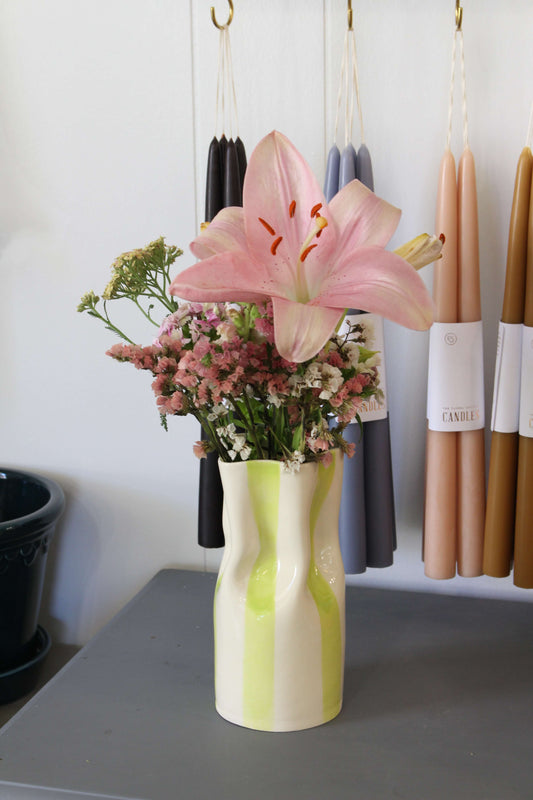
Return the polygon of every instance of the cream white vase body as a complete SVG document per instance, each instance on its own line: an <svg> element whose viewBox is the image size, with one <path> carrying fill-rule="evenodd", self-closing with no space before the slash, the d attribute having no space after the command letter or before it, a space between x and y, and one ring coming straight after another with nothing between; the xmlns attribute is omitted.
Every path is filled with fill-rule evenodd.
<svg viewBox="0 0 533 800"><path fill-rule="evenodd" d="M226 545L215 592L215 690L217 711L228 721L258 730L285 731L308 728L327 722L339 713L342 703L345 639L345 578L338 537L338 521L342 483L343 455L335 450L332 463L327 467L315 462L302 464L299 473L283 472L281 462L269 460L219 464L224 492L223 521Z"/></svg>

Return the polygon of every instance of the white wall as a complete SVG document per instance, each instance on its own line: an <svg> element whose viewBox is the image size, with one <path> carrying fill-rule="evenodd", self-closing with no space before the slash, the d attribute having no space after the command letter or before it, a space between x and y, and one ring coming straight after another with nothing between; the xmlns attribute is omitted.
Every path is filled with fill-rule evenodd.
<svg viewBox="0 0 533 800"><path fill-rule="evenodd" d="M198 427L193 420L171 419L169 435L160 428L147 375L111 362L103 352L114 341L94 320L76 313L77 300L86 289L103 290L115 255L162 235L185 249L201 222L207 146L213 134L218 37L209 17L209 0L4 0L0 7L0 375L0 460L3 465L33 470L57 479L65 489L68 505L50 556L43 617L54 637L83 643L161 567L216 568L220 552L204 552L195 544L197 465L190 449ZM405 211L393 245L433 227L436 180L445 139L454 8L453 0L353 0L366 135L374 163L376 191ZM347 7L341 0L237 0L231 29L241 132L248 151L273 127L291 137L321 178L333 131L337 78ZM533 29L533 7L528 0L464 0L464 21L470 141L477 163L488 408L490 404L496 331L503 293L507 233L516 162L526 136L533 85L530 34ZM424 578L419 556L422 518L427 336L388 326L387 360L399 529L397 564L356 578L357 583L531 599L532 593L514 588L509 580L480 579L434 582ZM461 121L455 118L454 149L459 156ZM216 0L218 18L226 19L227 3ZM182 268L193 262L189 254L180 259ZM139 338L153 335L142 328Z"/></svg>

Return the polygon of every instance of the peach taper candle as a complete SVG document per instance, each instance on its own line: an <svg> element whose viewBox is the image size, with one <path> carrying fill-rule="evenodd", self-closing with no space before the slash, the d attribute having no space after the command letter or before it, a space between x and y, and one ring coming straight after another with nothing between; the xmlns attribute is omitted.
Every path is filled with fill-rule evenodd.
<svg viewBox="0 0 533 800"><path fill-rule="evenodd" d="M482 574L485 503L485 474L484 419L481 419L479 429L459 431L457 435L457 566L460 576L474 577ZM477 196L474 158L468 146L464 150L458 165L458 321L468 323L481 321Z"/></svg>
<svg viewBox="0 0 533 800"><path fill-rule="evenodd" d="M510 343L513 348L513 340L520 341L523 321L531 182L533 167L533 154L528 146L522 150L517 166L510 222L504 295L498 347L499 351L495 379L489 474L484 540L483 572L491 577L504 577L510 573L514 540L518 446L518 429L519 367L520 351L504 353ZM509 375L515 376L515 386L505 386ZM507 395L504 409L498 395L504 391Z"/></svg>
<svg viewBox="0 0 533 800"><path fill-rule="evenodd" d="M425 574L430 578L443 579L455 577L456 557L457 472L456 468L457 452L457 433L428 429L426 452L426 488L424 526L424 552ZM452 152L447 148L441 161L436 210L436 234L444 233L445 239L441 259L435 263L433 293L435 305L435 321L440 322L457 322L457 190L455 161Z"/></svg>

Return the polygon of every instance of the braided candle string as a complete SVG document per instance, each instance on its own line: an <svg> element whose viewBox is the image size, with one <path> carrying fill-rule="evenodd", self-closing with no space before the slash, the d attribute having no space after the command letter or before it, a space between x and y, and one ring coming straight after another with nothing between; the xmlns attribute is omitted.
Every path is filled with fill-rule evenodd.
<svg viewBox="0 0 533 800"><path fill-rule="evenodd" d="M457 37L459 37L460 49L460 57L462 88L462 106L463 128L463 148L468 147L468 119L467 114L466 91L465 63L464 58L464 42L462 30L456 30L453 37L450 87L448 117L448 127L446 143L446 149L450 149L452 128L454 92L454 85L456 61L456 45Z"/></svg>
<svg viewBox="0 0 533 800"><path fill-rule="evenodd" d="M220 29L216 96L215 117L215 133L219 132L219 122L221 118L221 134L225 135L227 126L228 137L233 139L233 126L235 122L237 137L239 133L239 128L231 46L228 24Z"/></svg>

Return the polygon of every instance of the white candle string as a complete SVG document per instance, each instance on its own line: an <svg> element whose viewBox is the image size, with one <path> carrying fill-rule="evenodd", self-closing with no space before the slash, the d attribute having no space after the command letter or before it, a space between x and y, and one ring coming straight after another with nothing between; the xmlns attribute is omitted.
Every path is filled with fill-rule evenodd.
<svg viewBox="0 0 533 800"><path fill-rule="evenodd" d="M360 91L358 67L355 33L353 29L351 30L352 36L353 64L353 74L359 119L361 143L365 143L364 127L363 123L362 106L360 98Z"/></svg>
<svg viewBox="0 0 533 800"><path fill-rule="evenodd" d="M532 103L530 112L528 128L526 142L525 146L531 148L531 144L533 135L533 103Z"/></svg>
<svg viewBox="0 0 533 800"><path fill-rule="evenodd" d="M338 129L343 94L344 78L344 73L346 68L347 50L347 40L348 32L346 32L344 40L343 55L341 61L341 68L339 78L338 87L337 106L335 124L334 137L335 143L337 143Z"/></svg>
<svg viewBox="0 0 533 800"><path fill-rule="evenodd" d="M454 32L453 39L452 48L451 71L448 114L448 126L446 144L446 150L450 149L452 128L453 106L454 86L456 51L456 32Z"/></svg>
<svg viewBox="0 0 533 800"><path fill-rule="evenodd" d="M224 135L224 125L225 121L224 116L224 92L223 85L225 68L224 67L224 45L223 30L220 30L219 37L219 49L217 75L216 101L215 110L215 135L217 135L219 128L219 114L222 118L222 128L221 135Z"/></svg>
<svg viewBox="0 0 533 800"><path fill-rule="evenodd" d="M354 100L357 106L360 127L361 143L365 142L362 108L360 98L360 90L355 32L347 29L345 33L338 86L337 101L334 135L334 142L338 143L339 129L339 124L341 116L341 107L344 111L344 146L348 146L353 137Z"/></svg>
<svg viewBox="0 0 533 800"><path fill-rule="evenodd" d="M239 125L237 103L235 86L234 75L231 46L229 33L229 29L226 25L227 33L227 44L228 62L231 80L231 94L233 102L233 111L235 122L235 134L237 138L239 135Z"/></svg>
<svg viewBox="0 0 533 800"><path fill-rule="evenodd" d="M464 52L464 42L462 30L455 30L453 36L452 53L450 86L448 116L448 126L446 142L446 149L450 149L451 145L452 126L453 118L454 88L456 61L456 46L457 38L459 35L461 76L462 86L462 110L463 132L463 148L469 147L468 140L468 122L466 92L466 82Z"/></svg>
<svg viewBox="0 0 533 800"><path fill-rule="evenodd" d="M467 112L466 89L465 64L464 53L464 39L462 30L459 30L460 38L460 59L461 65L462 87L462 101L463 123L463 146L465 150L469 145L468 138L468 119Z"/></svg>
<svg viewBox="0 0 533 800"><path fill-rule="evenodd" d="M239 126L231 44L228 24L221 27L219 38L219 45L215 113L215 136L220 131L221 136L228 134L228 138L233 138L234 133L238 138L239 132Z"/></svg>

